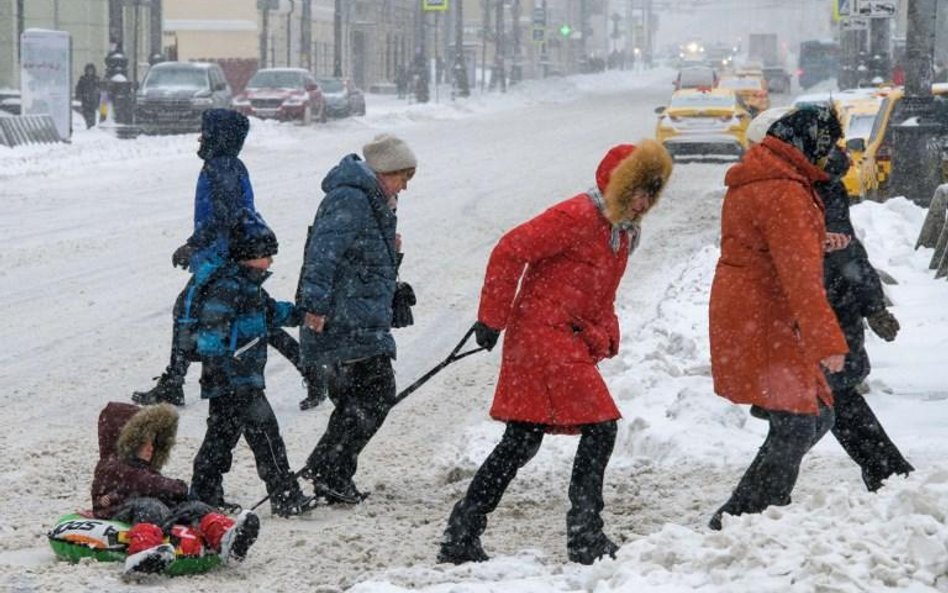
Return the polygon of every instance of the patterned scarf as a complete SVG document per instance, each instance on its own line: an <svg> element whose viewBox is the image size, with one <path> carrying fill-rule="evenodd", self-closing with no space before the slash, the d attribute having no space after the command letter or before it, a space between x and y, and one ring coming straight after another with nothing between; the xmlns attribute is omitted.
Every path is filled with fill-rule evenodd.
<svg viewBox="0 0 948 593"><path fill-rule="evenodd" d="M791 112L774 122L766 133L794 146L813 164L828 156L838 140L842 137L842 130L836 113L834 109L820 105L808 105Z"/></svg>
<svg viewBox="0 0 948 593"><path fill-rule="evenodd" d="M640 221L623 221L617 224L613 224L611 228L610 245L613 252L617 254L621 243L622 233L627 233L629 238L629 255L633 252L638 245L641 233L641 225ZM591 201L595 204L599 211L605 215L606 209L604 198L599 189L594 187L586 192Z"/></svg>

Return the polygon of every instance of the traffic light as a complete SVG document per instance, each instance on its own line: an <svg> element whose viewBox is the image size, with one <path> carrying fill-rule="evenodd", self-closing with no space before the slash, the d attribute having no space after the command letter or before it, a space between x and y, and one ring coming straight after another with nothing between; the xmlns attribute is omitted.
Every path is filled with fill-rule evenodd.
<svg viewBox="0 0 948 593"><path fill-rule="evenodd" d="M559 29L559 32L562 37L566 38L570 37L570 36L572 32L572 28L567 24L563 24Z"/></svg>

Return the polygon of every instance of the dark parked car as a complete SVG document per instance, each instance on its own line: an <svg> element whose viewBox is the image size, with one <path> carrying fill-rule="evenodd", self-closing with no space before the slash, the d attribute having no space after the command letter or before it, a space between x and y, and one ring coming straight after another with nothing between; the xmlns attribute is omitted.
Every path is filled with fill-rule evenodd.
<svg viewBox="0 0 948 593"><path fill-rule="evenodd" d="M213 63L162 62L151 67L136 94L135 123L144 133L183 133L200 131L201 115L207 109L232 107L232 92L220 66Z"/></svg>
<svg viewBox="0 0 948 593"><path fill-rule="evenodd" d="M351 115L365 115L366 109L364 94L348 78L319 78L319 84L326 102L327 114L331 117L347 117Z"/></svg>
<svg viewBox="0 0 948 593"><path fill-rule="evenodd" d="M319 86L314 78L305 68L272 68L258 70L248 82L244 91L235 98L234 107L243 114L263 118L274 118L282 121L297 120L309 125L314 119L322 122L326 121L326 103Z"/></svg>

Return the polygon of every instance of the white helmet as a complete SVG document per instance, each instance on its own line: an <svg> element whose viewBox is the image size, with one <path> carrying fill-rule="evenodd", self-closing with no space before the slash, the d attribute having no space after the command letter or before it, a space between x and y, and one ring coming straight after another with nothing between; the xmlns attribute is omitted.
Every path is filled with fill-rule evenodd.
<svg viewBox="0 0 948 593"><path fill-rule="evenodd" d="M750 123L746 131L746 136L748 141L755 144L761 142L764 138L767 132L773 123L794 110L794 107L776 107L760 112Z"/></svg>

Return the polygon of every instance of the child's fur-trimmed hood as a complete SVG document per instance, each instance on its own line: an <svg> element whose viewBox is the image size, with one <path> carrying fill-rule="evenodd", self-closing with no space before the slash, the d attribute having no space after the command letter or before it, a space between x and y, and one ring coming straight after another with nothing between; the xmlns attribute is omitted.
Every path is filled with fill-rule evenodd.
<svg viewBox="0 0 948 593"><path fill-rule="evenodd" d="M160 404L142 407L125 424L122 428L116 444L116 454L119 458L130 460L137 458L137 454L142 445L151 440L154 445L154 450L150 465L156 470L160 470L167 462L174 444L178 425L178 412L169 404Z"/></svg>

